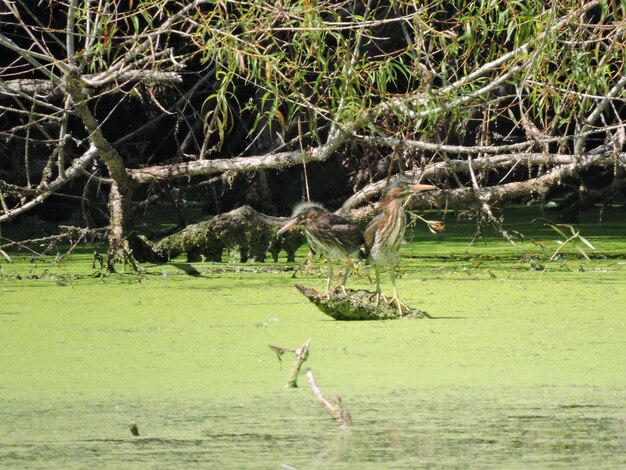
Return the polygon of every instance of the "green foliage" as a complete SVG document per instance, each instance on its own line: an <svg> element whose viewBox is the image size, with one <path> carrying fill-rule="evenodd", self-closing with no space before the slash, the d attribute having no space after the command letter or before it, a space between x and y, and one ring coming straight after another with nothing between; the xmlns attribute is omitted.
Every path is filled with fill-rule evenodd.
<svg viewBox="0 0 626 470"><path fill-rule="evenodd" d="M483 105L484 98L478 97L467 106L447 107L459 97L476 92L513 66L522 66L523 73L515 73L503 85L517 91L517 106L542 128L566 132L572 120L581 120L596 103L587 95L600 96L605 95L624 66L623 42L612 40L620 31L620 8L605 1L600 8L584 8L580 2L564 1L548 4L538 1L467 1L439 2L421 7L405 2L349 9L332 2L303 0L282 3L246 2L223 4L203 13L194 39L202 48L204 61L213 65L234 83L252 85L264 98L252 106L258 117L255 124L267 121L288 128L296 120L314 113L314 119L305 119L310 130L334 122L349 122L369 112L379 104L399 97L424 96L429 98L408 106L426 115L417 128L428 128L444 120L450 121L452 129L464 129L473 114ZM489 72L438 97L437 90L460 80L486 64L521 46L527 50ZM416 125L401 109L397 128L383 131L401 136ZM218 87L233 87L227 80L221 80ZM518 118L512 117L513 125L519 125Z"/></svg>
<svg viewBox="0 0 626 470"><path fill-rule="evenodd" d="M94 73L106 71L115 61L134 48L140 40L142 35L152 31L156 20L162 16L164 7L167 2L165 0L131 1L126 5L110 0L96 3L92 2L77 2L74 21L76 33L74 37L75 46L78 56L86 66L87 72Z"/></svg>
<svg viewBox="0 0 626 470"><path fill-rule="evenodd" d="M445 128L443 139L462 140L478 116L487 132L497 125L515 128L518 136L525 136L524 122L531 122L547 135L571 135L623 73L626 57L623 20L626 6L623 0L607 0L602 2L518 0L457 0L422 4L396 0L388 2L336 2L328 0L240 1L169 2L165 0L135 0L128 3L105 0L98 2L78 1L74 20L76 57L88 72L102 72L133 56L134 66L156 69L171 67L170 54L183 64L200 62L217 74L203 108L206 131L223 143L238 119L250 115L244 126L252 139L264 126L283 135L297 128L315 137L321 130L352 122L362 123L365 131L402 138L432 133L437 126ZM62 44L61 35L50 30L49 34ZM487 89L500 78L500 86ZM491 132L491 142L500 138Z"/></svg>

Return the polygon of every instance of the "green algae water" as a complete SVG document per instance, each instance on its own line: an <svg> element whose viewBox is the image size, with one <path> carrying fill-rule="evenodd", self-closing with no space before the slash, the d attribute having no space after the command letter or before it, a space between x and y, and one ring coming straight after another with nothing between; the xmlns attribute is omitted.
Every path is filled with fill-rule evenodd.
<svg viewBox="0 0 626 470"><path fill-rule="evenodd" d="M624 213L618 211L604 224L581 224L583 233L596 248L587 261L567 245L556 259L548 263L557 236L540 225L523 228L532 238L519 243L548 270L531 269L528 261L509 245L493 237L469 245L468 230L451 224L447 232L431 237L420 227L414 240L403 246L402 276L397 282L403 301L432 315L433 319L362 322L337 322L322 314L293 288L295 281L320 289L325 285L323 270L304 273L285 263L234 265L194 263L195 276L184 262L145 266L145 274L97 276L88 255L77 253L59 266L13 252L14 264L1 263L0 300L0 468L225 468L250 469L507 468L623 468L626 464L626 228ZM340 394L350 410L354 426L341 429L312 396L302 371L297 389L285 389L293 358L286 356L280 362L268 344L295 348L311 338L311 352L303 367L311 369L324 395ZM352 288L371 288L364 269L349 281ZM128 424L136 422L140 436L132 436Z"/></svg>

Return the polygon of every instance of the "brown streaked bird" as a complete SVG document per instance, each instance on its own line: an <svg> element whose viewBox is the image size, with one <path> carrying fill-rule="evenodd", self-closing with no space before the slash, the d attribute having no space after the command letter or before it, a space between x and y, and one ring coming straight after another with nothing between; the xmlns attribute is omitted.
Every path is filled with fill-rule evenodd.
<svg viewBox="0 0 626 470"><path fill-rule="evenodd" d="M396 304L401 315L402 313L402 305L397 292L395 276L395 268L399 259L399 251L406 226L406 216L403 206L408 197L418 192L437 189L436 185L416 184L404 179L398 179L387 187L383 193L380 202L381 213L374 218L368 225L365 232L365 246L369 264L373 265L376 275L376 299L378 304L382 292L380 286L380 269L390 268L390 275L393 287L393 297L387 302Z"/></svg>
<svg viewBox="0 0 626 470"><path fill-rule="evenodd" d="M298 225L302 225L311 250L315 254L321 254L327 259L328 269L328 277L326 293L330 292L331 280L333 276L332 260L347 260L347 265L342 278L341 286L344 290L352 265L352 258L359 258L360 249L363 244L363 235L357 226L348 220L325 210L320 204L306 202L295 206L291 219L277 232L280 234Z"/></svg>

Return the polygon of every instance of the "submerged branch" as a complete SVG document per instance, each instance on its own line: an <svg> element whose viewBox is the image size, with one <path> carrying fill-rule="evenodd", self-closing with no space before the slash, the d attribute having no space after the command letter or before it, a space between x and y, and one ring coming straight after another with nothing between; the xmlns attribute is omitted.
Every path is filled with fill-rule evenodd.
<svg viewBox="0 0 626 470"><path fill-rule="evenodd" d="M334 404L330 403L323 395L316 382L311 369L306 374L307 378L313 394L319 402L342 427L350 427L352 424L352 419L348 409L345 403L340 396L336 395L333 396Z"/></svg>
<svg viewBox="0 0 626 470"><path fill-rule="evenodd" d="M296 356L292 366L290 377L286 385L287 388L297 388L297 378L303 363L307 360L309 353L311 339L308 339L301 347L296 350L274 345L269 345L270 349L276 352L278 358L281 360L282 356L285 352L291 352Z"/></svg>

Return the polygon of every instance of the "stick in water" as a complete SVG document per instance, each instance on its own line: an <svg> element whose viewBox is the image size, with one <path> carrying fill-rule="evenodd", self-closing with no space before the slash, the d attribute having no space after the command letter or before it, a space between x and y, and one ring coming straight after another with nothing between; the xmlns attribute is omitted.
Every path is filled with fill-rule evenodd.
<svg viewBox="0 0 626 470"><path fill-rule="evenodd" d="M292 352L296 357L293 363L290 377L286 385L287 388L297 388L297 378L300 370L303 363L308 357L311 339L308 339L301 347L295 350L273 345L269 345L270 348L275 351L279 360L282 360L282 355L286 352Z"/></svg>
<svg viewBox="0 0 626 470"><path fill-rule="evenodd" d="M311 370L306 373L309 384L314 395L320 403L331 415L337 421L344 427L348 427L352 425L352 421L351 416L345 403L339 395L334 395L333 399L335 403L333 405L324 397L316 383L315 379Z"/></svg>

